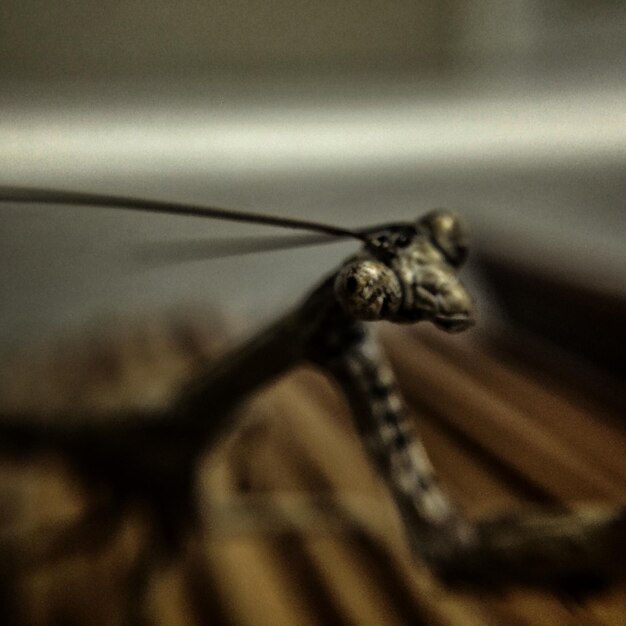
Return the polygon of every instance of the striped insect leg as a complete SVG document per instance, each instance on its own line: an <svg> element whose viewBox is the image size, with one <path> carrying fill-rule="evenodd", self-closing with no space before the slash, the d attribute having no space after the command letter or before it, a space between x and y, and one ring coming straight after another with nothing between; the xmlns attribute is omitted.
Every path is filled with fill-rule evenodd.
<svg viewBox="0 0 626 626"><path fill-rule="evenodd" d="M409 539L416 550L424 557L438 559L443 552L449 553L472 539L471 526L466 522L438 483L434 470L395 382L394 374L373 337L366 331L358 341L352 341L325 363L347 397L352 409L357 426L365 445L392 494L404 521Z"/></svg>

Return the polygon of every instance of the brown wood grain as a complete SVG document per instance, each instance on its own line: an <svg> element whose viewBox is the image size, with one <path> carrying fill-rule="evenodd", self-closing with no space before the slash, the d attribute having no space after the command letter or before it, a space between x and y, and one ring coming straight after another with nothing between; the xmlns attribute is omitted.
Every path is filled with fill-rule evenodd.
<svg viewBox="0 0 626 626"><path fill-rule="evenodd" d="M197 472L197 502L202 517L173 552L161 545L151 514L140 502L117 503L103 485L92 485L66 459L48 452L25 458L3 449L0 464L0 622L10 624L320 624L399 624L475 625L484 624L581 625L619 624L626 612L626 590L622 583L581 598L555 595L554 591L511 587L492 592L447 588L410 554L392 502L362 448L343 399L325 378L310 368L301 368L270 386L242 407L247 417L243 426L203 459ZM386 332L385 339L398 378L442 481L462 507L474 517L513 511L546 502L575 506L585 501L622 504L626 499L626 436L601 404L578 404L558 385L551 386L510 355L505 359L480 338L444 337L426 330ZM73 411L79 421L84 407L101 406L101 416L118 403L146 405L167 401L167 389L184 379L196 362L220 351L209 330L201 324L168 323L146 325L68 343L37 358L30 356L3 373L4 402Z"/></svg>

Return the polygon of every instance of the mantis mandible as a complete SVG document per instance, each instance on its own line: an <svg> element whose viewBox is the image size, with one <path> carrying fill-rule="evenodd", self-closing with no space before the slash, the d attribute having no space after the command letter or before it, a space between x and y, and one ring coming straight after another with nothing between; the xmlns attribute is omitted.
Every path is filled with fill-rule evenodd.
<svg viewBox="0 0 626 626"><path fill-rule="evenodd" d="M393 497L414 551L442 575L461 580L548 582L584 573L612 575L621 568L612 555L624 544L626 517L623 510L612 510L545 513L495 521L469 522L442 489L394 380L394 376L367 323L384 320L402 324L428 321L447 332L461 332L473 324L473 300L457 275L468 254L468 231L461 217L452 211L435 210L414 221L352 230L310 222L204 207L92 194L0 186L0 201L83 205L200 216L299 229L320 234L313 244L347 237L359 240L362 248L324 279L297 307L216 362L196 373L182 389L172 407L151 419L129 415L113 424L66 428L61 424L41 430L17 416L3 416L0 436L26 447L56 446L96 474L107 468L107 478L126 494L138 494L162 505L162 511L176 511L175 519L164 520L164 526L174 533L180 518L190 514L190 485L197 456L235 426L236 406L246 396L304 360L317 365L336 382L347 398L361 438Z"/></svg>

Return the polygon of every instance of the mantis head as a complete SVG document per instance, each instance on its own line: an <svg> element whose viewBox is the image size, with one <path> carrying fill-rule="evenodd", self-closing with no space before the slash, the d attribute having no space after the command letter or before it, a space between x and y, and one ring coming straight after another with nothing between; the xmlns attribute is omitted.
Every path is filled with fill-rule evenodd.
<svg viewBox="0 0 626 626"><path fill-rule="evenodd" d="M472 298L456 274L466 259L468 248L468 235L466 225L456 213L445 210L437 210L427 214L416 223L391 226L371 235L371 239L361 252L340 270L335 281L335 293L345 311L356 318L364 321L387 320L399 323L409 323L426 320L449 332L459 332L474 324Z"/></svg>

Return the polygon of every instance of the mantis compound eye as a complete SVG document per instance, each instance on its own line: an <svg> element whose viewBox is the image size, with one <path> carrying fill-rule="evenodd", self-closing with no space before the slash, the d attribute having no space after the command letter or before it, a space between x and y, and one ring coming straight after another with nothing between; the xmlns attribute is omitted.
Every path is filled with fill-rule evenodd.
<svg viewBox="0 0 626 626"><path fill-rule="evenodd" d="M429 213L418 221L418 228L427 234L432 242L444 255L448 263L454 267L460 267L467 258L469 237L467 226L460 216L454 212L444 209L439 209Z"/></svg>
<svg viewBox="0 0 626 626"><path fill-rule="evenodd" d="M335 280L335 294L345 311L360 320L371 321L384 319L397 311L400 306L402 297L400 284L396 275L390 268L379 262L367 260L352 263L344 267L338 274Z"/></svg>

